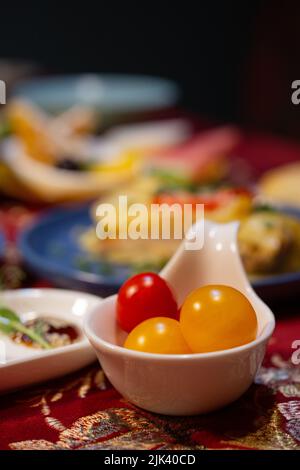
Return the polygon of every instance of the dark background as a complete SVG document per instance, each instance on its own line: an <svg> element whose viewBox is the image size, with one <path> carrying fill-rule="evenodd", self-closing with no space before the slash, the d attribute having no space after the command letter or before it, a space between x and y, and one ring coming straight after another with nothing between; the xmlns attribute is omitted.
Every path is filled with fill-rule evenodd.
<svg viewBox="0 0 300 470"><path fill-rule="evenodd" d="M272 132L300 136L300 108L291 104L291 81L300 78L300 2L295 0L283 1L278 0L224 1L214 1L159 2L84 2L63 4L57 1L25 2L6 1L1 3L0 14L0 58L28 59L42 65L42 72L114 72L151 74L172 78L181 85L183 92L182 106L214 120L235 122Z"/></svg>

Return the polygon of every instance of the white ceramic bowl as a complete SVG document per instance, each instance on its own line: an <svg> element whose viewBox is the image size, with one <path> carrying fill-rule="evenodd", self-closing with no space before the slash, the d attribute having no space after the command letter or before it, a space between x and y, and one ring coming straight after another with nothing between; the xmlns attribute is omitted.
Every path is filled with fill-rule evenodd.
<svg viewBox="0 0 300 470"><path fill-rule="evenodd" d="M111 383L123 396L134 404L149 411L171 415L190 415L210 412L232 402L241 396L252 383L264 357L267 342L273 331L275 323L273 313L257 296L250 286L241 264L236 245L237 224L218 225L205 222L205 247L197 252L185 251L181 247L161 274L168 280L177 295L180 304L188 292L201 285L214 283L230 285L237 288L247 296L256 311L258 322L258 334L255 340L245 345L227 350L203 354L175 355L149 354L126 349L122 347L126 335L118 328L116 320L116 296L107 298L87 315L84 324L85 332L95 350L102 367Z"/></svg>

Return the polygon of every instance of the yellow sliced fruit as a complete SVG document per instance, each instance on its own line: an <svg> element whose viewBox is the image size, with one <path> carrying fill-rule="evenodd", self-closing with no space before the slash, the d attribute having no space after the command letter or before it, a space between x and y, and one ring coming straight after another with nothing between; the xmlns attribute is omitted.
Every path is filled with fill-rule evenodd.
<svg viewBox="0 0 300 470"><path fill-rule="evenodd" d="M57 148L55 143L49 134L47 128L49 123L47 114L46 115L33 105L21 100L15 100L10 103L7 110L7 114L12 133L16 136L20 138L25 148L29 155L34 158L45 163L52 164L55 160L55 156L57 153Z"/></svg>

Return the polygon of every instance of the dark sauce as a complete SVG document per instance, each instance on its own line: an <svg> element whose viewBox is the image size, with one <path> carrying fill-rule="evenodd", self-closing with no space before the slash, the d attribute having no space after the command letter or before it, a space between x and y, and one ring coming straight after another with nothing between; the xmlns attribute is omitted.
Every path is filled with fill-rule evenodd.
<svg viewBox="0 0 300 470"><path fill-rule="evenodd" d="M54 327L54 326L50 324L49 330L49 334L58 333L56 334L62 335L66 335L69 339L71 343L78 339L79 333L77 329L74 326L68 325L63 326L59 327Z"/></svg>
<svg viewBox="0 0 300 470"><path fill-rule="evenodd" d="M23 323L25 327L38 331L45 341L47 341L52 348L66 346L72 344L78 340L80 336L80 331L74 325L68 324L56 318L40 317ZM41 349L41 346L24 333L16 332L11 335L11 339L18 344L29 347Z"/></svg>
<svg viewBox="0 0 300 470"><path fill-rule="evenodd" d="M56 167L57 168L72 171L81 171L82 169L81 164L75 161L71 158L66 158L62 160L61 160L55 165Z"/></svg>

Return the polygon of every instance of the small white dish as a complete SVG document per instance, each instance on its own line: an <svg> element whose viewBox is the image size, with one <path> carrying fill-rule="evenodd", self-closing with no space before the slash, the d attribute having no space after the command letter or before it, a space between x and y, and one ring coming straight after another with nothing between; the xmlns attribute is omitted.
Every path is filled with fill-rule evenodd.
<svg viewBox="0 0 300 470"><path fill-rule="evenodd" d="M80 333L79 337L73 344L46 350L42 350L16 344L7 336L0 332L0 392L5 392L35 383L61 376L74 371L89 364L95 359L95 355L82 331L82 319L92 309L98 306L101 302L100 298L92 295L79 292L56 289L23 289L12 291L4 291L0 293L0 305L5 306L15 311L23 321L38 316L43 316L61 319L76 327Z"/></svg>
<svg viewBox="0 0 300 470"><path fill-rule="evenodd" d="M264 357L266 345L274 329L275 321L273 314L252 289L242 266L237 247L237 233L238 223L220 225L205 221L195 225L191 230L204 231L204 248L196 251L185 251L183 243L161 273L169 283L177 297L178 305L181 305L187 294L197 287L208 284L224 284L237 288L247 296L256 311L258 322L258 334L255 340L242 346L226 350L201 354L169 355L142 353L121 347L126 335L118 328L116 318L116 295L106 299L87 315L84 324L85 332L95 350L102 367L108 378L114 386L123 396L136 405L149 411L171 415L191 415L209 412L229 404L241 396L252 383Z"/></svg>

